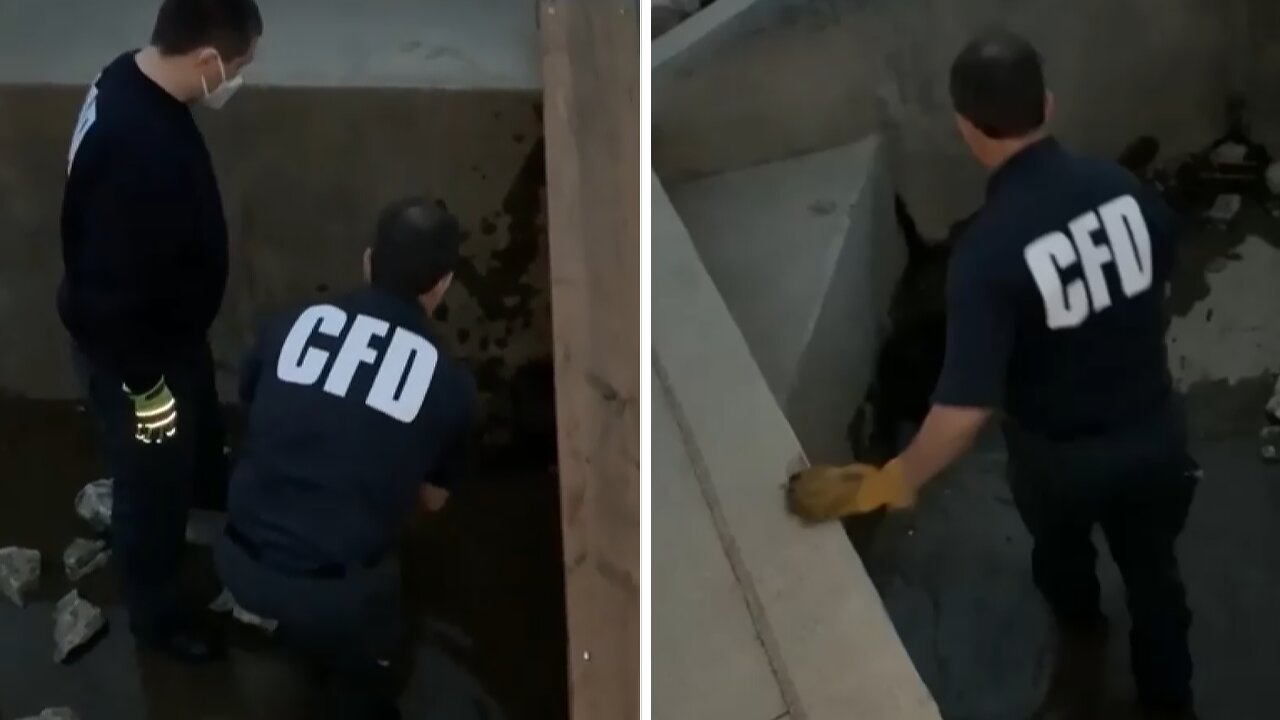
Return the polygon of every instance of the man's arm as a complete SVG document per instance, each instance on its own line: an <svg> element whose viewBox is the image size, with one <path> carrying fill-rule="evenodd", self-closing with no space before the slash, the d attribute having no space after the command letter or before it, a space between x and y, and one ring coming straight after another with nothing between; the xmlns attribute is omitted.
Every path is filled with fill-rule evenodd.
<svg viewBox="0 0 1280 720"><path fill-rule="evenodd" d="M959 407L934 405L928 414L921 428L909 446L899 457L902 468L904 483L909 487L918 489L953 463L970 448L993 411L989 408Z"/></svg>
<svg viewBox="0 0 1280 720"><path fill-rule="evenodd" d="M477 395L473 379L466 374L466 381L458 401L454 436L437 466L433 470L420 491L421 502L428 512L436 512L444 507L453 488L466 481L471 471L471 458L473 450Z"/></svg>
<svg viewBox="0 0 1280 720"><path fill-rule="evenodd" d="M155 154L134 152L128 141L102 149L109 154L106 177L87 206L86 226L92 235L93 249L88 261L96 266L89 271L101 277L114 296L110 298L113 312L106 317L110 327L104 329L103 358L117 371L131 390L139 393L153 387L161 380L165 344L170 340L160 321L173 293L180 251L191 234L188 205L179 180Z"/></svg>

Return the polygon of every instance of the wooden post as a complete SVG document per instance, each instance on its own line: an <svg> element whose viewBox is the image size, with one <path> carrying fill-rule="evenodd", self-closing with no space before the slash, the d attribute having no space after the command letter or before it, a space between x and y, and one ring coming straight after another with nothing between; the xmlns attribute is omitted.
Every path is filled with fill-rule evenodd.
<svg viewBox="0 0 1280 720"><path fill-rule="evenodd" d="M569 659L569 691L571 720L635 720L639 718L640 508L639 482L640 344L640 171L639 22L635 0L540 0L539 9L543 72L552 301Z"/></svg>

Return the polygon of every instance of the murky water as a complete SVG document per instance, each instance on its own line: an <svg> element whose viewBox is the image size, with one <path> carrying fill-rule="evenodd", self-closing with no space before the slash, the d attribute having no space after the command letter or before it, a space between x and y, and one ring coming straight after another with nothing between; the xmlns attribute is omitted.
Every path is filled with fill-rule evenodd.
<svg viewBox="0 0 1280 720"><path fill-rule="evenodd" d="M402 702L408 718L454 717L481 720L560 720L566 717L565 628L556 477L545 469L482 472L455 495L445 513L418 520L406 535L403 551L407 595L420 628L418 661ZM20 545L40 550L44 556L42 586L27 608L0 607L0 717L21 717L57 703L73 706L85 720L154 719L208 720L247 717L244 677L272 685L268 646L238 627L228 631L236 647L232 661L201 667L179 665L152 654L135 652L124 626L111 566L76 583L81 593L106 610L114 626L108 636L72 666L52 664L49 609L71 586L61 572L61 551L73 538L91 533L73 512L73 498L82 485L104 473L88 417L73 404L0 397L0 546ZM184 568L194 599L208 601L220 590L206 550L194 548Z"/></svg>

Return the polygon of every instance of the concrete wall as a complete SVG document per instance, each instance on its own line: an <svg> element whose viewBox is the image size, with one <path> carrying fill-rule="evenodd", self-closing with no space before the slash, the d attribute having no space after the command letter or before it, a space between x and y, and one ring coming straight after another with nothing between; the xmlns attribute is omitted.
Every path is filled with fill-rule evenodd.
<svg viewBox="0 0 1280 720"><path fill-rule="evenodd" d="M549 355L550 335L539 117L536 94L512 92L427 92L404 90L249 89L223 111L200 116L218 170L231 237L231 275L225 304L212 334L220 379L228 400L239 359L263 316L293 303L333 295L360 283L360 254L369 242L376 213L387 201L414 191L438 195L458 214L467 233L464 256L443 317L449 339L476 370L483 391L495 391L520 364ZM0 326L8 329L8 350L0 356L0 389L30 397L69 397L73 392L65 337L52 303L61 268L58 217L67 138L83 93L83 87L0 85Z"/></svg>
<svg viewBox="0 0 1280 720"><path fill-rule="evenodd" d="M880 130L888 136L899 184L926 235L937 236L981 199L983 174L967 156L954 128L947 85L948 64L969 36L984 24L1000 21L1027 34L1043 52L1060 111L1054 128L1068 141L1083 150L1112 154L1141 133L1155 134L1172 150L1196 148L1220 132L1226 96L1232 87L1242 87L1249 62L1239 57L1245 27L1264 32L1258 22L1249 23L1244 0L1085 0L1069 3L1041 0L761 0L753 3L721 0L747 9L733 13L730 22L696 38L685 37L694 20L659 40L682 45L680 53L656 45L654 85L654 163L661 175L673 182L848 143Z"/></svg>
<svg viewBox="0 0 1280 720"><path fill-rule="evenodd" d="M529 90L540 89L535 3L524 0L259 0L265 28L257 60L245 75L249 84L333 87L394 87ZM57 4L29 0L8 0L0 4L0 82L87 84L111 55L147 43L160 0L58 0Z"/></svg>
<svg viewBox="0 0 1280 720"><path fill-rule="evenodd" d="M905 248L896 227L892 206L892 180L882 139L875 136L850 145L674 186L670 196L693 237L700 256L730 310L770 388L809 455L825 463L852 460L846 429L869 384L894 282L905 259Z"/></svg>

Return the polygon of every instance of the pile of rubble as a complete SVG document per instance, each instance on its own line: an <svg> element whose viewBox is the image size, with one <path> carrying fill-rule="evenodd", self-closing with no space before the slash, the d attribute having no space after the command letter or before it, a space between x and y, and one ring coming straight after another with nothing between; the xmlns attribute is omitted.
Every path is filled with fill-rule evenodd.
<svg viewBox="0 0 1280 720"><path fill-rule="evenodd" d="M107 629L107 621L101 609L81 597L77 590L73 589L57 602L54 611L54 662L65 663L75 655L76 651L89 645ZM33 549L17 547L0 548L0 592L18 607L25 607L30 596L39 589L42 566L41 552ZM104 540L76 538L65 550L62 556L64 571L68 579L74 583L106 564L110 557L110 552Z"/></svg>
<svg viewBox="0 0 1280 720"><path fill-rule="evenodd" d="M93 531L97 537L77 537L68 544L61 556L64 575L74 585L110 562L111 552L106 536L111 524L114 482L110 477L89 482L77 494L74 501L75 512ZM74 587L56 603L54 609L54 643L53 660L58 663L70 663L108 630L108 622L102 610L82 596ZM39 550L12 546L0 549L0 594L21 609L40 588L43 560ZM192 544L209 545L220 532L224 519L220 513L196 510L189 517L185 539ZM241 608L226 591L209 606L213 612L228 612L238 621L270 631L274 630L274 622L263 619ZM68 710L56 707L37 716L42 720L56 720L76 717Z"/></svg>
<svg viewBox="0 0 1280 720"><path fill-rule="evenodd" d="M1223 228L1237 214L1245 198L1254 199L1268 208L1273 215L1280 216L1280 162L1276 162L1266 147L1251 138L1243 100L1234 97L1226 107L1226 133L1203 149L1161 164L1157 162L1161 149L1158 140L1150 136L1143 136L1130 143L1119 156L1118 162L1141 179L1157 188L1173 208L1185 217L1201 217Z"/></svg>

